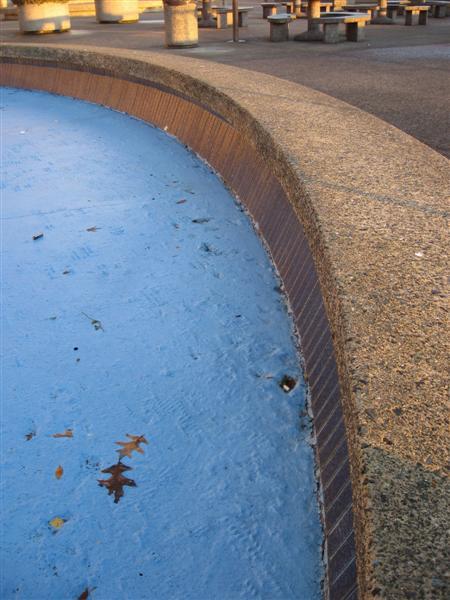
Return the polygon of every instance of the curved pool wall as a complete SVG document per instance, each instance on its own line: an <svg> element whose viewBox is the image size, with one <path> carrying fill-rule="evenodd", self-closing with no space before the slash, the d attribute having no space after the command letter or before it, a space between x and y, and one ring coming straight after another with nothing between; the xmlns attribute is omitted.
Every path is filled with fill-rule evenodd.
<svg viewBox="0 0 450 600"><path fill-rule="evenodd" d="M396 599L417 594L446 597L445 531L448 515L448 482L443 473L448 458L447 429L447 355L443 341L445 296L442 292L445 266L450 169L448 160L406 134L375 117L314 90L273 77L167 53L30 45L3 45L1 80L5 85L48 90L107 104L165 127L209 161L250 210L270 248L291 300L295 299L297 280L307 281L303 319L297 319L317 430L318 464L324 496L325 555L327 559L327 596L338 599L377 596Z"/></svg>
<svg viewBox="0 0 450 600"><path fill-rule="evenodd" d="M96 598L221 598L320 599L322 540L306 394L292 326L275 272L248 218L211 169L172 138L145 123L99 106L49 94L7 88L2 91L3 127L3 329L2 538L2 598L75 598L88 588ZM137 487L126 487L116 505L96 480L109 478L100 472L117 462L117 440L127 441L126 432L147 437L143 455L134 450L122 459ZM279 384L287 374L298 384L286 393ZM65 521L60 530L48 524L57 516ZM74 437L57 439L51 435L69 430ZM64 472L58 480L54 473L60 464Z"/></svg>

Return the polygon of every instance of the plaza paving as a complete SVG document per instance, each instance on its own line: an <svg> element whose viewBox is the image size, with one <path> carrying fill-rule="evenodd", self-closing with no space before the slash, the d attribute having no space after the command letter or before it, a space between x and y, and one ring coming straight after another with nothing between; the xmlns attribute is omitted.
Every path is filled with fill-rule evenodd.
<svg viewBox="0 0 450 600"><path fill-rule="evenodd" d="M232 30L199 30L199 48L180 50L167 50L164 46L163 12L159 11L142 13L140 23L124 25L97 25L94 17L72 18L72 32L60 35L40 36L23 36L19 34L17 21L1 23L2 40L8 42L66 44L148 50L176 55L185 55L271 74L321 91L347 102L381 118L417 138L446 156L450 156L450 112L447 105L450 92L450 17L442 19L430 19L426 27L405 27L403 17L398 17L394 26L367 26L367 41L360 43L345 42L335 45L291 42L275 44L268 41L269 24L261 18L261 7L257 3L250 13L249 28L239 30L244 43L231 44ZM306 21L302 19L292 23L290 27L291 37L306 29Z"/></svg>

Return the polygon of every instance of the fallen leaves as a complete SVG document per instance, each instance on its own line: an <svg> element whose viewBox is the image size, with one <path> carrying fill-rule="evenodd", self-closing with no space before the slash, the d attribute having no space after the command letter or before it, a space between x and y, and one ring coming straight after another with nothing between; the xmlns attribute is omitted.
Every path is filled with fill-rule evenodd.
<svg viewBox="0 0 450 600"><path fill-rule="evenodd" d="M139 445L143 443L148 444L148 442L143 435L138 436L127 434L125 435L133 441L127 442L116 442L116 444L122 446L122 448L116 451L119 453L120 458L125 457L125 456L131 458L132 456L132 452L135 451L143 455L144 451Z"/></svg>
<svg viewBox="0 0 450 600"><path fill-rule="evenodd" d="M32 431L25 435L26 442L31 440L36 436L36 432L34 431Z"/></svg>
<svg viewBox="0 0 450 600"><path fill-rule="evenodd" d="M49 525L55 530L57 530L61 529L64 525L66 521L66 520L60 517L56 517L49 521Z"/></svg>
<svg viewBox="0 0 450 600"><path fill-rule="evenodd" d="M62 466L60 465L56 468L55 472L55 476L59 481L63 475L64 471Z"/></svg>
<svg viewBox="0 0 450 600"><path fill-rule="evenodd" d="M66 429L65 432L61 433L56 433L51 436L54 438L73 438L73 433L72 429Z"/></svg>
<svg viewBox="0 0 450 600"><path fill-rule="evenodd" d="M108 495L114 494L114 502L118 503L120 499L124 494L123 490L124 486L137 487L135 481L122 475L123 472L132 470L132 468L119 462L118 463L101 471L103 473L111 474L110 479L104 480L98 480L99 485L108 488Z"/></svg>
<svg viewBox="0 0 450 600"><path fill-rule="evenodd" d="M124 457L133 458L133 451L142 454L145 452L141 447L141 444L149 444L144 435L138 435L126 434L130 441L120 441L115 443L122 447L117 451L119 454L119 462L101 471L103 473L108 473L111 475L110 479L106 479L98 480L99 485L108 489L108 495L114 494L114 502L118 503L120 499L124 494L123 486L138 487L133 479L121 475L126 471L133 469L121 462Z"/></svg>

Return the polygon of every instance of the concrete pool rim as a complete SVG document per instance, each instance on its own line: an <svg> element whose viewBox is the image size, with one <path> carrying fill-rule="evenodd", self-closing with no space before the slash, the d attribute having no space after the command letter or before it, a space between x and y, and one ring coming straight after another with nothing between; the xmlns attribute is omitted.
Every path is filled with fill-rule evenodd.
<svg viewBox="0 0 450 600"><path fill-rule="evenodd" d="M445 238L446 188L450 173L447 159L391 126L353 107L307 88L271 77L197 60L152 53L19 45L3 46L2 84L49 91L107 105L146 120L176 136L211 164L249 210L269 248L285 285L302 343L316 429L318 462L323 490L328 592L331 598L347 599L357 597L357 579L361 597L380 595L395 597L422 582L426 591L445 567L436 563L436 524L422 518L432 500L423 491L432 485L434 498L445 485L441 474L445 444L439 417L445 424L445 391L434 376L446 359L439 340L442 327L439 282L442 276L442 256L429 249L431 239L437 247ZM414 429L399 417L431 395L433 402ZM425 551L417 547L413 560L407 553L412 544L402 526L418 527ZM414 560L415 580L411 578L405 563ZM414 326L418 340L410 340L409 322ZM445 520L436 501L438 526ZM391 337L407 340L392 347ZM422 350L417 364L410 358ZM389 274L389 285L379 278ZM411 513L410 499L418 513ZM400 309L405 320L397 319Z"/></svg>

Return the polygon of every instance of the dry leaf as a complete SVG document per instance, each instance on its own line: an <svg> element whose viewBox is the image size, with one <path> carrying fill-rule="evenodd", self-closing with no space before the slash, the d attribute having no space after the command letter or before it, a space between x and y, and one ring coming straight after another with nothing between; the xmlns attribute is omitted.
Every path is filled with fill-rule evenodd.
<svg viewBox="0 0 450 600"><path fill-rule="evenodd" d="M35 241L44 237L44 234L40 232L41 233L34 234L32 237L33 240Z"/></svg>
<svg viewBox="0 0 450 600"><path fill-rule="evenodd" d="M61 465L59 465L55 471L55 477L59 480L62 476L64 471Z"/></svg>
<svg viewBox="0 0 450 600"><path fill-rule="evenodd" d="M140 446L141 442L147 444L149 443L143 435L138 436L127 434L125 435L133 441L127 442L116 442L116 444L122 446L121 450L117 450L121 459L126 456L130 458L132 457L132 452L135 451L143 455L144 451Z"/></svg>
<svg viewBox="0 0 450 600"><path fill-rule="evenodd" d="M176 204L183 204L187 202L187 200L186 199L182 199L178 201L177 200Z"/></svg>
<svg viewBox="0 0 450 600"><path fill-rule="evenodd" d="M51 436L54 438L71 438L73 437L73 433L71 429L65 429L67 430L63 433L56 433Z"/></svg>
<svg viewBox="0 0 450 600"><path fill-rule="evenodd" d="M99 230L101 228L98 228L95 226L91 227L90 227L85 230L88 232L95 232Z"/></svg>
<svg viewBox="0 0 450 600"><path fill-rule="evenodd" d="M120 462L100 472L112 474L109 480L98 480L100 486L105 486L108 490L108 495L114 494L114 502L118 503L120 499L124 494L123 486L136 487L135 481L123 476L122 473L129 470L133 470Z"/></svg>
<svg viewBox="0 0 450 600"><path fill-rule="evenodd" d="M49 523L50 526L55 529L59 529L62 528L65 522L65 520L60 517L54 517Z"/></svg>

